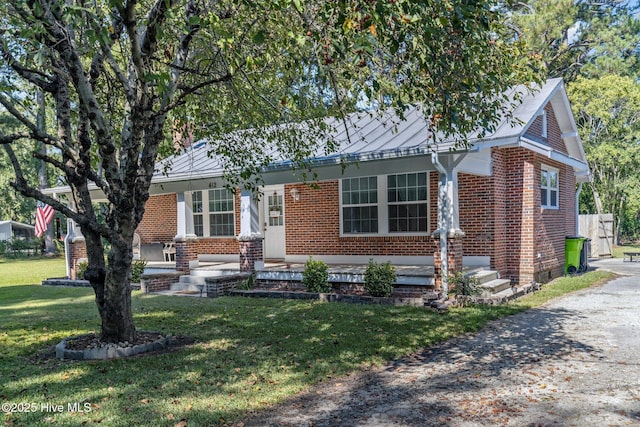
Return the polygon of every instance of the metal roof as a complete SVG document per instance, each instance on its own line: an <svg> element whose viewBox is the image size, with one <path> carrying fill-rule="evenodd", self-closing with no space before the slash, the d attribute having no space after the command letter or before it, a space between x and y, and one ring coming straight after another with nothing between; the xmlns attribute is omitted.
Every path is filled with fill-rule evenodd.
<svg viewBox="0 0 640 427"><path fill-rule="evenodd" d="M429 154L435 149L440 152L446 152L457 148L455 139L436 138L439 143L434 147L433 138L429 133L427 121L419 107L413 107L406 112L404 121L391 110L379 114L366 112L354 113L342 119L332 117L325 120L332 132L331 137L340 147L336 153L325 154L325 144L321 141L311 158L311 163L316 166L335 164L344 159L362 162L367 161ZM570 156L586 166L586 160L561 79L549 79L536 91L528 92L524 86L517 86L509 95L512 99L517 91L523 96L522 101L513 111L512 118L503 117L493 133L480 138L477 133L467 135L465 139L476 149L517 142L548 103L552 102L563 134L571 137L565 139ZM224 159L208 155L211 150L207 141L200 141L184 152L157 163L153 182L158 183L180 180L217 177L224 175ZM291 162L271 149L270 156L277 159L265 168L264 172L291 168ZM241 132L228 135L229 143L243 138Z"/></svg>

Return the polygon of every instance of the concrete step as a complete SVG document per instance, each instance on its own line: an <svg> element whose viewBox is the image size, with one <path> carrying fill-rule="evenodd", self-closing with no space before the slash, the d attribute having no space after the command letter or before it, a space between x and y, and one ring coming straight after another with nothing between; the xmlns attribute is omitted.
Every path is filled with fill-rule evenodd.
<svg viewBox="0 0 640 427"><path fill-rule="evenodd" d="M481 292L481 296L486 297L491 296L503 291L507 290L511 291L511 281L508 279L495 279L484 283L479 286Z"/></svg>
<svg viewBox="0 0 640 427"><path fill-rule="evenodd" d="M178 282L179 283L174 283L170 285L170 291L175 292L191 292L200 293L206 290L204 282L201 284L188 283Z"/></svg>
<svg viewBox="0 0 640 427"><path fill-rule="evenodd" d="M475 278L478 280L478 284L481 285L492 281L496 279L498 279L498 275L497 271L489 270L481 270L479 271L472 272L468 275Z"/></svg>
<svg viewBox="0 0 640 427"><path fill-rule="evenodd" d="M170 290L166 290L162 291L157 291L152 293L156 295L175 296L198 297L205 297L207 296L206 292L201 293L199 292L192 291Z"/></svg>
<svg viewBox="0 0 640 427"><path fill-rule="evenodd" d="M207 276L206 276L181 275L179 279L179 283L183 284L188 285L188 284L203 285L207 282L205 282Z"/></svg>

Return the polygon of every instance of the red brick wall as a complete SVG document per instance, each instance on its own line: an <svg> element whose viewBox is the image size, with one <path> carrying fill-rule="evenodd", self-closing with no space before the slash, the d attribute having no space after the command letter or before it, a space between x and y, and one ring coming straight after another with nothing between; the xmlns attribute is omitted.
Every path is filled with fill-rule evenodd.
<svg viewBox="0 0 640 427"><path fill-rule="evenodd" d="M464 256L491 256L491 267L500 272L501 276L522 283L528 283L534 280L542 282L561 275L564 264L564 246L565 236L575 233L575 179L572 169L522 148L493 149L493 177L461 175L459 181L460 223L465 235L463 242ZM542 209L540 197L540 177L542 164L560 169L559 209Z"/></svg>
<svg viewBox="0 0 640 427"><path fill-rule="evenodd" d="M545 141L550 146L556 150L565 154L567 154L567 150L561 135L562 133L557 122L555 114L552 106L549 103L545 108L547 123L547 138L542 138L542 125L543 123L542 116L538 116L530 126L525 134L525 135L534 137L535 139Z"/></svg>
<svg viewBox="0 0 640 427"><path fill-rule="evenodd" d="M544 164L559 169L559 209L538 209L538 224L535 231L536 281L545 282L552 278L562 275L564 270L565 256L565 237L574 235L576 226L575 209L575 199L576 185L575 176L571 168L538 155L536 175L536 185L540 186L540 166ZM540 195L538 191L536 202L540 207ZM538 252L542 257L537 257Z"/></svg>
<svg viewBox="0 0 640 427"><path fill-rule="evenodd" d="M79 240L72 242L68 245L68 259L70 271L70 279L74 280L79 279L83 279L82 277L78 277L79 260L87 258L87 253L86 244L85 240Z"/></svg>
<svg viewBox="0 0 640 427"><path fill-rule="evenodd" d="M142 243L161 242L169 242L173 240L177 233L177 196L175 193L164 195L154 195L150 197L145 206L145 212L142 220L136 232L141 236ZM239 247L235 236L227 238L215 238L203 237L199 238L195 244L194 249L202 251L201 254L231 254L238 253ZM240 230L240 192L237 192L235 199L235 229L237 235Z"/></svg>
<svg viewBox="0 0 640 427"><path fill-rule="evenodd" d="M388 256L432 256L435 248L433 240L430 236L376 236L340 237L339 208L340 199L338 180L320 182L317 189L304 185L295 185L299 192L300 198L298 202L294 202L287 197L285 211L287 255L354 255L367 256L371 255ZM285 195L289 195L292 185L286 185L285 190ZM431 209L435 212L433 201Z"/></svg>
<svg viewBox="0 0 640 427"><path fill-rule="evenodd" d="M157 242L171 242L177 233L177 195L175 194L151 195L146 203L144 216L136 231L140 235L142 244Z"/></svg>

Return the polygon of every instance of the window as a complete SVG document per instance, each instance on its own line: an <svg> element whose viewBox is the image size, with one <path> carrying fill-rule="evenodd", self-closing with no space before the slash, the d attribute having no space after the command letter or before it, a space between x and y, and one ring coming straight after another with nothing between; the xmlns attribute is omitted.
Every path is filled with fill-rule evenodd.
<svg viewBox="0 0 640 427"><path fill-rule="evenodd" d="M194 235L202 237L204 231L203 212L202 191L197 191L192 193L192 205L194 228Z"/></svg>
<svg viewBox="0 0 640 427"><path fill-rule="evenodd" d="M415 173L392 175L387 176L388 198L388 211L389 233L402 232L427 232L427 219L428 215L427 192L427 175L425 171L420 173Z"/></svg>
<svg viewBox="0 0 640 427"><path fill-rule="evenodd" d="M234 215L234 199L233 194L226 189L214 189L208 191L209 201L209 236L234 236L235 234L234 230L235 226Z"/></svg>
<svg viewBox="0 0 640 427"><path fill-rule="evenodd" d="M429 205L428 198L428 172L423 172L409 173L345 179L341 181L342 234L357 234L361 233L383 235L406 233L427 233Z"/></svg>
<svg viewBox="0 0 640 427"><path fill-rule="evenodd" d="M235 236L235 224L234 193L224 189L214 189L206 191L194 191L191 196L191 202L193 214L194 234L199 237L208 236L214 237L223 236Z"/></svg>
<svg viewBox="0 0 640 427"><path fill-rule="evenodd" d="M558 199L559 185L559 170L557 169L542 165L541 174L541 204L543 208L558 209L559 205Z"/></svg>
<svg viewBox="0 0 640 427"><path fill-rule="evenodd" d="M378 202L377 177L363 177L342 180L342 195L343 233L378 233Z"/></svg>

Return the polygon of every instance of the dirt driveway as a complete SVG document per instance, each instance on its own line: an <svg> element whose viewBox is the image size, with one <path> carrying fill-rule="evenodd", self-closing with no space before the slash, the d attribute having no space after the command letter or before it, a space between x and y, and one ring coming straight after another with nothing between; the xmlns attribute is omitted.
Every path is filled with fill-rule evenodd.
<svg viewBox="0 0 640 427"><path fill-rule="evenodd" d="M372 370L322 384L274 409L244 421L244 426L390 426L607 426L640 425L640 265L624 265L621 273L632 274L614 280L601 287L578 292L554 301L540 308L494 322L478 333L458 338L415 355ZM605 263L606 267L615 271L615 262Z"/></svg>

